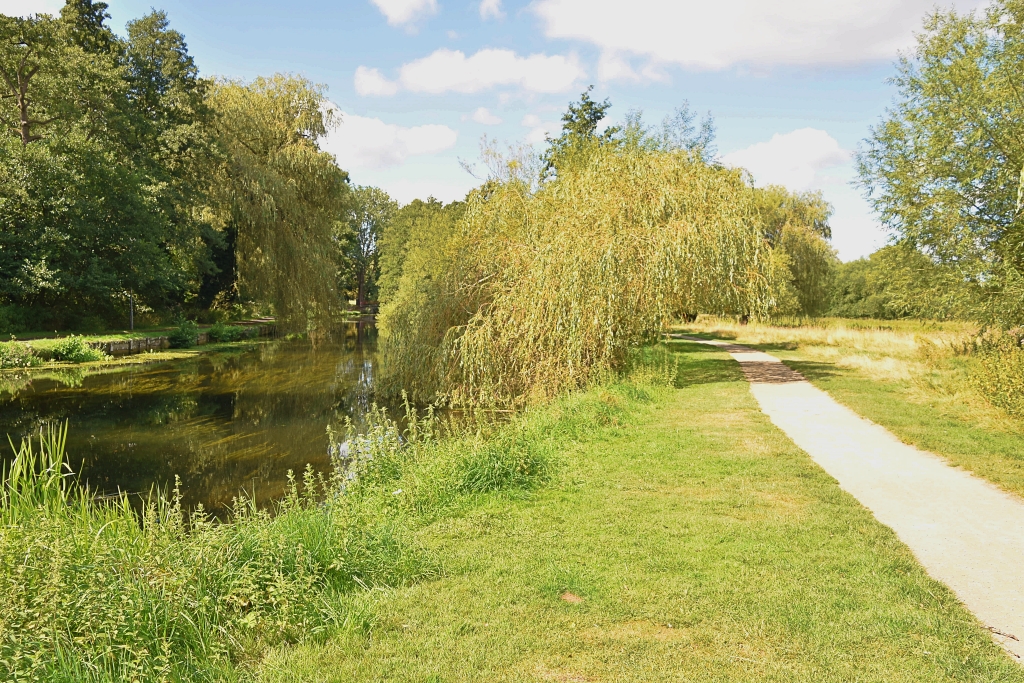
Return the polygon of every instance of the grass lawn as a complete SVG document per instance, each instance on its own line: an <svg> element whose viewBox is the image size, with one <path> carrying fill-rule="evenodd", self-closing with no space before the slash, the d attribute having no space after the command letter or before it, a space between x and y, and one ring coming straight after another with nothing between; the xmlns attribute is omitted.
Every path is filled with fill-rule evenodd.
<svg viewBox="0 0 1024 683"><path fill-rule="evenodd" d="M1024 424L993 407L970 388L966 378L971 371L970 359L941 356L929 358L921 352L932 341L956 334L956 326L921 328L906 321L889 329L867 329L862 321L848 321L859 327L824 329L729 325L718 321L686 328L693 332L732 339L776 355L842 404L893 432L904 442L938 454L1013 493L1024 496Z"/></svg>
<svg viewBox="0 0 1024 683"><path fill-rule="evenodd" d="M457 515L440 517L417 532L420 540L443 565L441 578L406 587L362 592L350 598L351 623L324 642L277 649L258 669L267 681L718 681L1024 681L1024 670L1006 655L946 588L928 578L905 547L759 413L738 367L723 352L687 343L673 343L681 363L678 388L652 390L649 397L608 391L604 400L625 405L634 415L622 424L607 424L561 450L556 480L530 493L493 493Z"/></svg>

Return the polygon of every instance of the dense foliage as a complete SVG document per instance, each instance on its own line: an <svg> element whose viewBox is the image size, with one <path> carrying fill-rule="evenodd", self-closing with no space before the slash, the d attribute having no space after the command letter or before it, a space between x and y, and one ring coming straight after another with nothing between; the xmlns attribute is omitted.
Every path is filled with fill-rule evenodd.
<svg viewBox="0 0 1024 683"><path fill-rule="evenodd" d="M916 251L939 270L924 267L925 282L918 282L912 268L904 271L914 296L940 295L948 300L931 302L927 308L956 311L961 316L985 319L1008 327L1019 323L1024 313L1024 223L1017 206L1024 157L1021 109L1024 105L1019 93L1020 64L1024 58L1024 1L999 0L978 13L937 12L927 18L915 50L901 59L894 82L900 92L895 104L874 132L859 157L860 173L874 206L897 240L908 250Z"/></svg>
<svg viewBox="0 0 1024 683"><path fill-rule="evenodd" d="M657 335L665 322L685 313L708 312L764 317L776 312L787 297L790 307L821 306L833 254L820 234L829 210L819 198L796 197L775 188L772 196L752 187L742 174L708 162L694 138L706 134L689 129L675 136L649 132L635 116L620 136L615 128L598 135L596 118L603 116L608 104L595 105L585 96L569 108L565 130L546 156L540 182L519 171L531 167L513 154L506 174L497 174L460 204L421 203L398 213L395 228L384 242L399 245L401 256L384 254L381 291L387 297L380 321L385 355L383 388L411 390L420 400L442 398L457 404L517 404L585 385L605 372L622 366L628 349Z"/></svg>
<svg viewBox="0 0 1024 683"><path fill-rule="evenodd" d="M127 36L116 36L108 26L107 4L90 0L69 0L58 16L0 17L0 269L0 330L72 328L99 329L127 323L129 296L142 319L168 320L184 313L265 311L275 313L285 325L305 331L340 308L352 282L374 277L375 243L364 239L354 214L367 211L352 206L347 175L317 143L337 121L321 87L297 77L279 75L246 83L202 78L180 33L172 29L164 12L156 11L127 24Z"/></svg>
<svg viewBox="0 0 1024 683"><path fill-rule="evenodd" d="M106 5L88 0L70 0L58 18L41 15L25 19L0 16L0 72L2 80L0 151L0 302L13 307L15 322L89 325L88 316L107 318L114 315L133 289L148 306L166 306L196 287L208 263L203 247L204 225L190 209L203 189L211 142L206 130L211 113L204 103L204 88L180 35L169 28L165 15L157 11L129 24L127 38L116 37L106 25Z"/></svg>

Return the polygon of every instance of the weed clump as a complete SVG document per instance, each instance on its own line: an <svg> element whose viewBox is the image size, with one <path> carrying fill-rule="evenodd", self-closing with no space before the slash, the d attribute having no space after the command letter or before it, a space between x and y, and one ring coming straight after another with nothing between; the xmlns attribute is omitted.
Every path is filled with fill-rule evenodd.
<svg viewBox="0 0 1024 683"><path fill-rule="evenodd" d="M0 343L0 369L21 369L33 367L40 365L43 361L33 350L29 345L13 340L12 341Z"/></svg>
<svg viewBox="0 0 1024 683"><path fill-rule="evenodd" d="M102 360L107 357L103 352L88 345L82 336L72 335L58 340L52 347L50 351L52 360L74 363L82 363Z"/></svg>

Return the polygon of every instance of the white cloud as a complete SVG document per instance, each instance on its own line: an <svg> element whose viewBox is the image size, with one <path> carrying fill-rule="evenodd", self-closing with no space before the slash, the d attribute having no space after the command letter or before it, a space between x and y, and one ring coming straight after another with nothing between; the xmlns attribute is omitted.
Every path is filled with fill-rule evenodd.
<svg viewBox="0 0 1024 683"><path fill-rule="evenodd" d="M541 93L556 93L568 90L586 75L575 56L534 54L524 58L507 49L483 49L468 57L461 51L442 48L426 57L404 65L400 68L400 80L403 87L409 91L437 94L447 92L472 93L498 86L518 86L527 91Z"/></svg>
<svg viewBox="0 0 1024 683"><path fill-rule="evenodd" d="M354 82L354 86L357 93L362 96L390 96L396 94L398 90L398 84L388 80L382 75L378 69L359 66L355 73Z"/></svg>
<svg viewBox="0 0 1024 683"><path fill-rule="evenodd" d="M796 191L822 190L826 200L833 205L835 212L830 221L833 236L831 242L842 260L846 261L868 255L885 244L887 235L870 206L853 183L856 177L856 171L849 152L845 150L825 131L807 128L784 134L776 134L769 140L726 155L721 160L728 165L745 167L752 173L758 185L779 184Z"/></svg>
<svg viewBox="0 0 1024 683"><path fill-rule="evenodd" d="M49 14L55 16L59 14L65 3L61 0L0 0L0 14L10 16L26 16L34 14Z"/></svg>
<svg viewBox="0 0 1024 683"><path fill-rule="evenodd" d="M521 125L531 129L524 138L525 142L529 144L537 144L545 141L547 137L559 132L562 126L561 122L543 122L540 117L534 114L526 114L521 122Z"/></svg>
<svg viewBox="0 0 1024 683"><path fill-rule="evenodd" d="M505 15L501 8L501 0L481 0L479 7L479 12L481 19L485 20L490 18L497 19L502 19Z"/></svg>
<svg viewBox="0 0 1024 683"><path fill-rule="evenodd" d="M655 63L649 62L638 72L634 69L629 60L623 53L610 50L603 50L599 59L597 69L599 80L603 82L622 80L637 82L662 81L668 80L667 75L660 71Z"/></svg>
<svg viewBox="0 0 1024 683"><path fill-rule="evenodd" d="M430 124L406 128L384 122L380 119L341 113L341 124L328 134L322 145L325 150L335 155L340 166L346 170L381 169L402 164L408 157L431 154L453 148L457 139L457 131L443 125Z"/></svg>
<svg viewBox="0 0 1024 683"><path fill-rule="evenodd" d="M484 107L480 107L474 111L470 117L474 122L485 125L497 125L502 123L502 119L494 114Z"/></svg>
<svg viewBox="0 0 1024 683"><path fill-rule="evenodd" d="M820 172L848 163L851 153L842 149L838 142L825 131L811 128L804 128L784 134L776 134L768 141L755 144L749 147L723 156L721 161L728 166L742 167L748 170L759 185L778 184L796 191L815 189L821 184Z"/></svg>
<svg viewBox="0 0 1024 683"><path fill-rule="evenodd" d="M760 68L778 65L840 65L892 59L898 50L913 45L913 33L921 28L923 17L935 7L935 0L716 0L631 0L627 11L618 0L537 0L532 9L543 20L546 37L584 40L608 51L630 53L695 69L722 69L739 64ZM956 0L955 4L960 11L970 11L984 4L986 0Z"/></svg>
<svg viewBox="0 0 1024 683"><path fill-rule="evenodd" d="M437 9L437 0L371 0L385 16L390 25L401 25L410 23L424 15L436 13Z"/></svg>
<svg viewBox="0 0 1024 683"><path fill-rule="evenodd" d="M598 78L600 81L605 82L616 80L623 80L638 81L642 78L636 73L628 61L622 57L621 53L610 50L604 50L599 59L597 68Z"/></svg>

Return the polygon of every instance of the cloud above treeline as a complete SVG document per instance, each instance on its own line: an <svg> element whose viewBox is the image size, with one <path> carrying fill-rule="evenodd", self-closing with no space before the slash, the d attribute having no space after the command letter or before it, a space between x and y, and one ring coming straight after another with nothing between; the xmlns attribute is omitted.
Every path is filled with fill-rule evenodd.
<svg viewBox="0 0 1024 683"><path fill-rule="evenodd" d="M936 0L868 0L848 1L792 0L631 0L627 8L613 0L538 0L531 8L541 20L546 38L573 39L593 44L605 52L604 61L616 73L633 78L632 69L622 66L629 55L655 63L672 64L695 70L717 70L738 66L757 68L791 66L846 65L894 59L898 51L911 46L924 16L936 8ZM954 6L961 11L971 11L986 3L982 0L958 0Z"/></svg>
<svg viewBox="0 0 1024 683"><path fill-rule="evenodd" d="M63 0L0 0L0 14L11 16L26 16L34 14L43 14L58 15L65 4Z"/></svg>
<svg viewBox="0 0 1024 683"><path fill-rule="evenodd" d="M357 67L354 83L357 93L364 96L386 96L396 94L400 89L414 93L441 94L451 92L467 94L480 92L497 87L517 87L528 93L558 93L570 90L587 75L575 55L554 55L536 54L521 56L509 49L483 49L469 56L461 51L442 48L425 57L400 66L397 80L389 80L377 69L364 66Z"/></svg>
<svg viewBox="0 0 1024 683"><path fill-rule="evenodd" d="M811 128L804 128L783 134L775 134L769 141L757 143L746 148L724 155L721 160L726 166L741 167L749 171L758 185L781 185L796 191L818 189L821 184L820 172L848 163L852 154L843 148L827 131Z"/></svg>
<svg viewBox="0 0 1024 683"><path fill-rule="evenodd" d="M410 157L437 153L454 147L457 140L457 132L445 125L431 124L409 127L386 123L378 118L366 117L345 113L339 109L341 122L321 143L322 148L336 156L339 165L346 170L377 170L400 165Z"/></svg>

